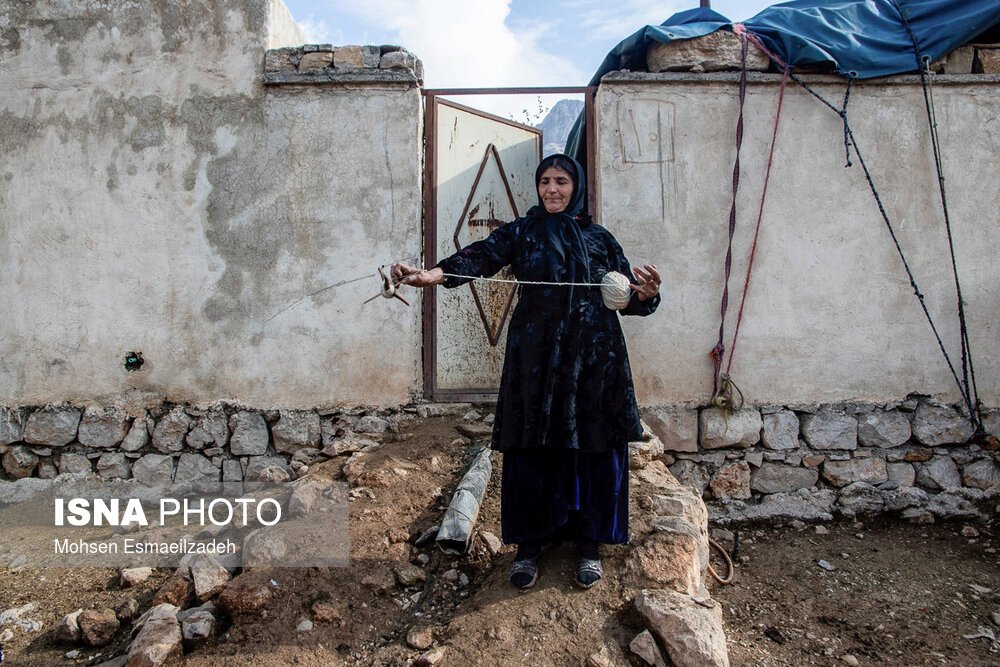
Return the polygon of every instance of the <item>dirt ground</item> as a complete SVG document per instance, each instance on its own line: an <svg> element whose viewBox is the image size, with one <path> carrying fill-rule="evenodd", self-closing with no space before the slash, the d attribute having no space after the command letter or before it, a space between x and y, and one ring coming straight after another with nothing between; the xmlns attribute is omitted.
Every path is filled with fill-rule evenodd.
<svg viewBox="0 0 1000 667"><path fill-rule="evenodd" d="M744 529L739 553L748 559L738 566L732 585L713 589L713 596L723 604L730 658L734 665L845 665L844 656L854 656L859 664L912 665L1000 665L1000 644L987 638L965 638L986 632L1000 638L1000 629L991 616L1000 612L1000 559L994 527L978 524L915 525L885 520L862 524L846 523L823 526L830 534L816 534L816 526ZM820 567L820 560L835 569Z"/></svg>
<svg viewBox="0 0 1000 667"><path fill-rule="evenodd" d="M630 546L604 547L605 579L588 592L572 586L573 550L569 544L551 548L541 557L539 585L527 592L516 591L506 582L514 551L510 546L491 556L480 533L469 556L451 559L430 546L414 547L414 538L440 521L450 492L484 439L460 436L461 417L408 420L363 459L363 469L350 508L350 568L273 569L246 571L236 580L273 587L275 594L264 610L235 618L220 617L216 639L186 652L184 665L402 665L426 652L408 646L407 636L417 645L421 632L445 653L444 665L580 665L604 646L621 653L621 664L642 665L627 645L643 626L631 603L637 591L628 587L624 573ZM913 524L881 521L812 525L740 527L734 582L728 587L709 581L712 596L722 604L732 665L832 665L855 664L918 665L1000 665L997 641L973 635L1000 633L992 615L1000 613L1000 554L995 524ZM18 628L4 647L7 665L98 664L125 652L130 641L126 623L109 646L93 648L54 645L47 632L76 608L114 607L133 597L144 611L170 571L160 570L138 588L120 589L116 570L87 568L0 569L0 611L33 601L39 608L30 617L44 622L43 632L28 634ZM479 521L479 529L499 536L499 456ZM641 534L649 519L639 499L655 491L633 477L631 534ZM397 572L425 556L427 580L403 587ZM338 479L344 458L312 466L311 475ZM312 630L297 630L303 619L313 621ZM63 655L75 647L81 651L72 661Z"/></svg>

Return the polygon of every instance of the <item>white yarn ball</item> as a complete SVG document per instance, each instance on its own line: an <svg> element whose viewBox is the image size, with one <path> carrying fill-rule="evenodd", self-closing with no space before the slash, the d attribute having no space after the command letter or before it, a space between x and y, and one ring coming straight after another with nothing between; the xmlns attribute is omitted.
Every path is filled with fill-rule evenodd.
<svg viewBox="0 0 1000 667"><path fill-rule="evenodd" d="M601 290L602 296L606 307L612 310L620 310L624 308L629 304L632 292L629 286L631 284L627 276L617 272L609 272L602 278Z"/></svg>

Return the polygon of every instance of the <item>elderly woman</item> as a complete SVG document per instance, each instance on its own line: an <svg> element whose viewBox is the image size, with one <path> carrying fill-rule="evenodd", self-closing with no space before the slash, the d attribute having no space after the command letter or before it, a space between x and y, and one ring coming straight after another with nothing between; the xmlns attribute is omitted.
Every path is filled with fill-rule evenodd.
<svg viewBox="0 0 1000 667"><path fill-rule="evenodd" d="M509 580L518 588L531 588L537 579L537 560L544 544L565 539L576 540L579 553L575 582L587 589L602 577L598 543L624 543L628 537L628 443L642 437L626 348L617 313L604 305L600 289L589 286L520 285L518 302L511 319L493 430L492 448L503 453L501 505L503 540L519 546ZM529 282L595 283L612 270L629 276L633 293L622 315L649 315L659 304L660 275L652 264L632 272L620 246L610 231L593 222L584 210L586 198L585 183L580 165L567 155L552 155L542 161L535 173L539 202L527 215L495 230L486 240L475 242L425 271L398 262L390 269L393 282L422 287L440 284L452 289L470 280L454 276L491 276L508 264L518 280Z"/></svg>

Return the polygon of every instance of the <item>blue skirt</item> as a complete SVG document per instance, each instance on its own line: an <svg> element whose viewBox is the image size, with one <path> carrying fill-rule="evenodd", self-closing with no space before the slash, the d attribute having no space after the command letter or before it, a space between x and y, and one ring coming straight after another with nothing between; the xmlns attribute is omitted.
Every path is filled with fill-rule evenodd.
<svg viewBox="0 0 1000 667"><path fill-rule="evenodd" d="M598 453L587 453L574 450L541 448L504 451L501 486L501 519L503 539L507 544L539 540L584 538L603 543L625 543L628 539L628 447L621 447Z"/></svg>

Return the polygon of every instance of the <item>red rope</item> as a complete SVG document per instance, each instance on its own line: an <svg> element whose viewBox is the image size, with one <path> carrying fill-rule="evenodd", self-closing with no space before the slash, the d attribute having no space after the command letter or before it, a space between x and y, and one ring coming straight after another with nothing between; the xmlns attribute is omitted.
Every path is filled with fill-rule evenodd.
<svg viewBox="0 0 1000 667"><path fill-rule="evenodd" d="M780 119L784 93L789 76L789 71L786 67L781 81L771 143L767 162L765 175L753 242L751 248L740 305L734 330L733 338L726 369L726 374L729 374L737 342L754 261L758 246L758 239L771 170L775 145Z"/></svg>
<svg viewBox="0 0 1000 667"><path fill-rule="evenodd" d="M746 29L745 24L739 23L734 23L732 27L735 34L750 41L781 69L786 71L788 68L784 60L767 48L758 37Z"/></svg>

